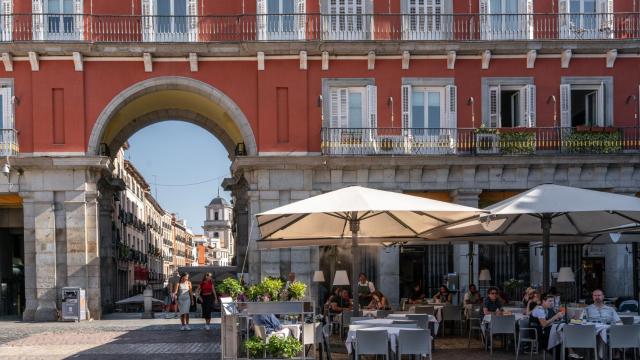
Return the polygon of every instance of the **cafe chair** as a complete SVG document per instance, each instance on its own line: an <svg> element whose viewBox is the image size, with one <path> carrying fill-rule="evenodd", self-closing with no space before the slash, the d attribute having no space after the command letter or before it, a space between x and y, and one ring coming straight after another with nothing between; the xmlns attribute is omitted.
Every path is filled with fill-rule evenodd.
<svg viewBox="0 0 640 360"><path fill-rule="evenodd" d="M432 305L419 305L415 306L415 313L418 314L422 314L435 315L435 307Z"/></svg>
<svg viewBox="0 0 640 360"><path fill-rule="evenodd" d="M355 353L355 360L359 360L361 355L384 355L385 360L389 360L388 337L388 332L385 330L356 330Z"/></svg>
<svg viewBox="0 0 640 360"><path fill-rule="evenodd" d="M484 317L484 314L481 306L476 306L472 307L470 312L470 316L468 320L469 324L468 344L468 348L470 348L470 344L473 331L477 331L480 335L481 340L483 344L483 347L486 347L484 335L481 325Z"/></svg>
<svg viewBox="0 0 640 360"><path fill-rule="evenodd" d="M634 360L636 357L636 349L640 348L640 325L614 325L609 328L608 338L609 360L613 360L613 349L623 349L623 360L625 359L625 349L633 349Z"/></svg>
<svg viewBox="0 0 640 360"><path fill-rule="evenodd" d="M332 360L331 350L330 343L330 339L332 332L332 328L331 324L327 324L322 327L322 346L320 355L320 359L322 360L323 356L322 349L326 355L326 359L328 360Z"/></svg>
<svg viewBox="0 0 640 360"><path fill-rule="evenodd" d="M574 349L579 348L594 350L594 359L598 359L597 348L597 336L596 327L593 325L567 325L563 327L563 339L561 351L561 360L565 360L566 348L572 348Z"/></svg>
<svg viewBox="0 0 640 360"><path fill-rule="evenodd" d="M429 330L429 315L423 314L408 314L406 319L416 321L417 327L422 329L425 330Z"/></svg>
<svg viewBox="0 0 640 360"><path fill-rule="evenodd" d="M490 348L490 353L492 357L493 352L494 336L497 335L512 335L515 349L516 340L515 319L515 315L501 316L497 316L493 315L491 319L491 322L489 326L489 333L490 339L488 339L489 344Z"/></svg>
<svg viewBox="0 0 640 360"><path fill-rule="evenodd" d="M397 340L397 358L401 359L403 355L417 355L419 356L424 355L429 357L429 360L432 360L431 341L430 330L424 330L419 331L411 330L400 330Z"/></svg>
<svg viewBox="0 0 640 360"><path fill-rule="evenodd" d="M516 360L518 359L519 352L521 344L525 343L529 343L530 347L530 358L531 360L534 352L537 354L538 345L537 330L530 327L528 318L523 318L518 321L518 326L519 330L516 351Z"/></svg>
<svg viewBox="0 0 640 360"><path fill-rule="evenodd" d="M461 306L453 305L448 305L443 308L442 313L442 335L445 335L445 325L448 320L454 323L459 323L460 334L464 333L463 332L463 312Z"/></svg>
<svg viewBox="0 0 640 360"><path fill-rule="evenodd" d="M386 318L392 312L389 310L377 310L376 314L376 318Z"/></svg>

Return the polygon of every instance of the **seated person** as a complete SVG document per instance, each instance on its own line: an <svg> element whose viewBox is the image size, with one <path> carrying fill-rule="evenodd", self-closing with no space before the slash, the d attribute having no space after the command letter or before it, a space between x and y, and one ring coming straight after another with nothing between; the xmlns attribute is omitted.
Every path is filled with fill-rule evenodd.
<svg viewBox="0 0 640 360"><path fill-rule="evenodd" d="M380 291L377 290L372 293L372 299L368 306L367 307L368 309L383 310L387 310L391 308L387 299Z"/></svg>
<svg viewBox="0 0 640 360"><path fill-rule="evenodd" d="M483 300L475 285L471 284L467 293L466 292L463 299L464 305L464 309L465 315L468 319L471 315L471 310L474 305L479 305L483 303Z"/></svg>
<svg viewBox="0 0 640 360"><path fill-rule="evenodd" d="M584 320L591 321L595 321L599 322L621 324L621 320L615 309L604 304L604 294L601 289L597 289L592 292L593 303L584 309L582 316Z"/></svg>
<svg viewBox="0 0 640 360"><path fill-rule="evenodd" d="M483 311L484 315L499 314L501 313L503 305L502 304L498 297L498 290L494 287L490 287L488 291L488 296L485 300L483 304Z"/></svg>
<svg viewBox="0 0 640 360"><path fill-rule="evenodd" d="M445 285L441 285L438 292L433 297L433 298L436 303L451 304L452 302L452 296L448 289Z"/></svg>
<svg viewBox="0 0 640 360"><path fill-rule="evenodd" d="M422 291L421 286L419 282L416 282L411 291L408 299L408 303L413 304L417 304L422 303L426 296L424 292Z"/></svg>
<svg viewBox="0 0 640 360"><path fill-rule="evenodd" d="M529 299L525 307L523 314L526 316L526 315L530 315L533 310L539 305L541 305L540 296L539 292L535 290L534 290Z"/></svg>
<svg viewBox="0 0 640 360"><path fill-rule="evenodd" d="M528 287L525 291L522 301L522 306L526 309L529 303L533 298L535 290L531 287Z"/></svg>
<svg viewBox="0 0 640 360"><path fill-rule="evenodd" d="M543 349L547 349L548 345L549 335L551 330L551 326L554 321L561 320L564 315L561 311L557 313L553 310L554 304L555 296L551 295L547 295L542 302L542 304L535 307L529 318L529 323L531 327L537 330L538 334L538 338Z"/></svg>
<svg viewBox="0 0 640 360"><path fill-rule="evenodd" d="M277 317L273 314L261 314L259 315L254 315L253 318L255 325L262 326L265 328L266 336L268 337L272 335L272 334L285 336L290 336L291 334L290 329L283 327Z"/></svg>
<svg viewBox="0 0 640 360"><path fill-rule="evenodd" d="M335 314L341 313L344 311L350 311L352 308L352 300L350 299L348 290L342 289L340 297L334 299L335 301L331 303L330 311Z"/></svg>

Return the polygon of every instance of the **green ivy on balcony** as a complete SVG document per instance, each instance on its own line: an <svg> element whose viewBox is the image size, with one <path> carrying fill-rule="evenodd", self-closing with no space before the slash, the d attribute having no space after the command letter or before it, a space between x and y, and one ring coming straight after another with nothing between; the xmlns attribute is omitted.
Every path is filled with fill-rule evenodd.
<svg viewBox="0 0 640 360"><path fill-rule="evenodd" d="M568 134L564 141L567 152L572 153L610 154L617 153L622 151L622 135L620 131L614 128L590 127L578 127L574 133Z"/></svg>

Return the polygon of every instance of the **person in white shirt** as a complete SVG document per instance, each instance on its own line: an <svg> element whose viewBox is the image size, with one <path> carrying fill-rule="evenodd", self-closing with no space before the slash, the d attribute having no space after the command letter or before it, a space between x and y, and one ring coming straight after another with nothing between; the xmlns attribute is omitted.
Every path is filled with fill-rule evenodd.
<svg viewBox="0 0 640 360"><path fill-rule="evenodd" d="M552 295L545 296L540 305L536 306L534 310L531 313L529 319L529 323L531 327L537 330L538 334L538 338L543 349L547 349L550 332L550 326L556 321L561 319L565 315L561 312L556 313L553 308L554 304L554 296Z"/></svg>
<svg viewBox="0 0 640 360"><path fill-rule="evenodd" d="M583 320L589 321L593 321L609 323L621 324L621 320L615 309L604 304L604 292L600 289L595 289L592 293L593 304L589 305L583 312Z"/></svg>

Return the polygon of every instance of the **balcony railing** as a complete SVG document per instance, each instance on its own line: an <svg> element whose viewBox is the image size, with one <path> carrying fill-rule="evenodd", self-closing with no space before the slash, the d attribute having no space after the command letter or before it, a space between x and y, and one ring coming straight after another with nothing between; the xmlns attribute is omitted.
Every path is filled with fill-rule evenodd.
<svg viewBox="0 0 640 360"><path fill-rule="evenodd" d="M19 149L17 131L14 129L0 129L0 157L15 156L19 153Z"/></svg>
<svg viewBox="0 0 640 360"><path fill-rule="evenodd" d="M91 15L47 14L20 14L0 15L0 41L74 41L97 42L213 42L236 41L316 41L323 40L430 41L445 40L450 41L552 40L565 39L588 40L619 39L640 39L640 13L532 14L501 14L491 15L469 14L364 14L360 15L307 13L301 14L190 16Z"/></svg>
<svg viewBox="0 0 640 360"><path fill-rule="evenodd" d="M372 155L526 155L552 153L559 154L610 154L630 152L640 152L640 127L603 128L599 127L578 127L574 128L485 128L477 129L461 128L457 129L433 128L323 128L321 150L324 155L349 155L353 156Z"/></svg>

